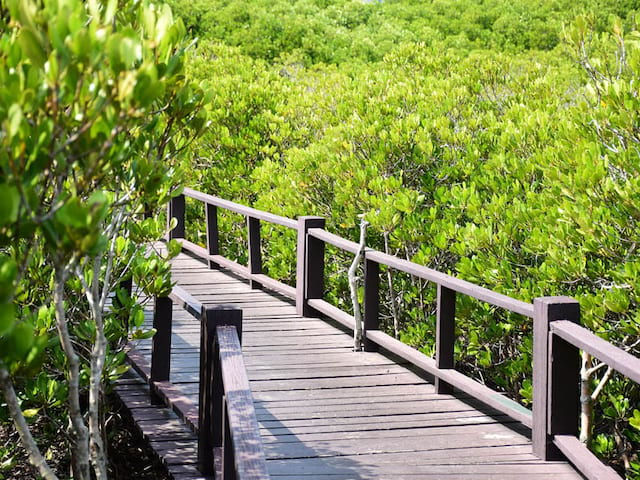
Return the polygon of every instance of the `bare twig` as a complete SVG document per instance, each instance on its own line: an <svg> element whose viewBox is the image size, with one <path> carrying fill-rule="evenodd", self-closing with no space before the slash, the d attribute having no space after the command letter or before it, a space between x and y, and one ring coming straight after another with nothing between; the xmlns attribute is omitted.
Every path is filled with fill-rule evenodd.
<svg viewBox="0 0 640 480"><path fill-rule="evenodd" d="M360 224L360 235L359 248L348 271L349 284L353 308L355 325L354 330L354 350L359 352L362 348L362 320L357 291L358 284L357 271L359 265L363 257L366 246L366 233L368 222L362 217Z"/></svg>
<svg viewBox="0 0 640 480"><path fill-rule="evenodd" d="M0 367L0 386L4 395L4 399L8 407L15 426L20 436L22 443L28 454L30 462L37 468L40 475L46 480L58 480L58 478L50 467L41 453L29 429L28 425L20 408L16 394L9 373L4 367Z"/></svg>

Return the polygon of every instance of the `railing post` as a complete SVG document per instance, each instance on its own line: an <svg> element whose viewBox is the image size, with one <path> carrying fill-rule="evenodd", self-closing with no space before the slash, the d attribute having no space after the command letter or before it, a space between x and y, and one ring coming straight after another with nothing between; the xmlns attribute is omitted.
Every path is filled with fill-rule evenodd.
<svg viewBox="0 0 640 480"><path fill-rule="evenodd" d="M169 239L180 238L185 238L185 195L179 195L172 198L168 205L167 223L168 227L172 218L176 218L177 224L175 228L169 231Z"/></svg>
<svg viewBox="0 0 640 480"><path fill-rule="evenodd" d="M206 203L205 205L206 211L206 230L208 251L209 255L219 255L219 234L218 225L217 206ZM219 265L213 261L209 259L209 268L214 269L219 268Z"/></svg>
<svg viewBox="0 0 640 480"><path fill-rule="evenodd" d="M448 288L438 284L437 289L437 312L436 335L436 364L437 368L446 369L450 369L454 368L455 319L455 312L456 292ZM435 383L436 393L443 394L449 394L453 393L453 387L439 378L435 377Z"/></svg>
<svg viewBox="0 0 640 480"><path fill-rule="evenodd" d="M298 217L297 262L296 291L296 304L297 314L303 316L312 316L314 311L308 305L307 301L311 298L322 298L324 287L324 242L309 236L307 231L312 228L325 228L325 218L309 216Z"/></svg>
<svg viewBox="0 0 640 480"><path fill-rule="evenodd" d="M251 274L262 274L261 240L260 233L260 220L253 217L247 217L248 233L249 263L248 267ZM260 283L250 278L249 283L252 289L258 289L262 287Z"/></svg>
<svg viewBox="0 0 640 480"><path fill-rule="evenodd" d="M153 319L153 327L157 332L152 338L152 347L150 377L151 382L160 381L158 382L168 381L170 376L171 342L173 301L168 297L156 297L155 301ZM159 404L161 401L153 391L152 388L151 400L153 404Z"/></svg>
<svg viewBox="0 0 640 480"><path fill-rule="evenodd" d="M550 323L557 320L565 320L580 323L579 302L569 297L544 297L534 299L533 366L533 426L532 433L533 453L543 460L554 460L563 458L561 454L552 442L555 434L577 435L580 409L579 387L580 377L580 358L578 349L550 332Z"/></svg>
<svg viewBox="0 0 640 480"><path fill-rule="evenodd" d="M217 305L203 308L201 324L199 398L198 469L204 475L213 475L215 469L214 450L220 462L222 462L223 435L224 395L218 346L216 340L216 326L231 325L236 327L240 340L242 336L242 310L230 305Z"/></svg>
<svg viewBox="0 0 640 480"><path fill-rule="evenodd" d="M364 279L364 340L363 345L366 352L378 351L378 345L367 338L366 333L373 330L379 330L380 319L379 316L379 306L380 268L379 263L366 259L366 253L365 256Z"/></svg>

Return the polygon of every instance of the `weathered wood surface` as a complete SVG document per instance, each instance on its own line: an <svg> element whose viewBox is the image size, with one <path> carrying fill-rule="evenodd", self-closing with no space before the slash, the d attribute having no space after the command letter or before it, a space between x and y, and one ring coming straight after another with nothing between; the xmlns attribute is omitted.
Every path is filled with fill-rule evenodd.
<svg viewBox="0 0 640 480"><path fill-rule="evenodd" d="M252 289L235 275L223 270L209 270L205 263L182 253L174 262L174 279L199 301L208 304L233 304L243 308L243 351L269 471L273 479L287 480L408 479L414 480L447 478L482 479L512 478L539 479L582 479L567 462L542 462L532 454L529 430L496 411L480 407L464 395L437 394L433 386L401 363L375 352L353 352L351 336L336 325L317 319L297 316L295 306L283 296ZM170 389L166 395L193 426L197 424L199 321L174 305ZM119 387L129 398L131 411L140 411L139 424L151 426L159 437L154 444L170 465L179 466L181 474L197 476L195 468L197 456L188 434L174 430L179 424L175 416L163 416L157 406L149 412L142 395L129 394L128 384ZM151 352L151 341L141 341L134 352L143 368ZM173 440L179 454L169 448ZM153 321L149 313L148 326Z"/></svg>

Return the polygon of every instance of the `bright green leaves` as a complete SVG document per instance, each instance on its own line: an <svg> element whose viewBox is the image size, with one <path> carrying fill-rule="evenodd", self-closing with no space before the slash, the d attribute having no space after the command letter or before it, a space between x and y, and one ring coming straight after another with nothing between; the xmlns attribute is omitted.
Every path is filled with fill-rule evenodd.
<svg viewBox="0 0 640 480"><path fill-rule="evenodd" d="M23 29L18 36L18 43L34 66L41 68L43 66L47 58L46 53L42 45L41 39L30 29Z"/></svg>
<svg viewBox="0 0 640 480"><path fill-rule="evenodd" d="M20 202L19 192L15 186L7 184L0 184L0 203L0 228L6 225L13 223L17 221Z"/></svg>
<svg viewBox="0 0 640 480"><path fill-rule="evenodd" d="M5 335L12 330L15 322L15 308L12 303L2 302L4 303L0 303L0 337Z"/></svg>
<svg viewBox="0 0 640 480"><path fill-rule="evenodd" d="M105 249L107 245L107 241L100 228L108 215L109 201L108 196L101 192L94 192L89 198L84 201L74 195L64 202L61 207L56 210L52 218L46 221L43 225L45 237L52 247L61 253L65 252L69 254L76 252L92 256L96 255Z"/></svg>
<svg viewBox="0 0 640 480"><path fill-rule="evenodd" d="M15 307L13 303L13 299L15 290L15 283L17 275L17 265L14 259L5 255L0 255L0 338L8 334L13 329L16 320L15 313Z"/></svg>
<svg viewBox="0 0 640 480"><path fill-rule="evenodd" d="M134 31L130 29L111 36L106 46L108 57L111 67L115 72L119 72L132 69L142 60L142 43Z"/></svg>
<svg viewBox="0 0 640 480"><path fill-rule="evenodd" d="M171 266L167 260L160 255L154 254L145 258L137 258L132 267L133 277L137 285L148 295L161 297L169 295L174 285L171 279Z"/></svg>
<svg viewBox="0 0 640 480"><path fill-rule="evenodd" d="M640 410L635 409L633 410L633 414L629 419L629 424L635 429L640 431Z"/></svg>

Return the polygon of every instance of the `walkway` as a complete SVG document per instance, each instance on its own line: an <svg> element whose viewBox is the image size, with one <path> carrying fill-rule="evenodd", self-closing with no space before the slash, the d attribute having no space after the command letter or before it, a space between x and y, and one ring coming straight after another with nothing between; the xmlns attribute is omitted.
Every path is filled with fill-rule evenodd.
<svg viewBox="0 0 640 480"><path fill-rule="evenodd" d="M271 478L285 480L410 479L463 478L474 479L503 478L568 479L582 478L565 462L542 462L532 455L529 430L500 413L482 407L462 395L437 395L432 385L398 361L378 353L353 352L351 335L331 323L319 319L298 317L291 301L277 294L250 289L246 282L225 270L209 270L205 263L182 253L174 262L174 280L204 304L233 304L243 309L243 349ZM147 385L132 374L119 382L117 391L176 478L187 479L201 478L196 469L196 439L174 413L163 407L149 405ZM166 394L176 410L190 425L197 425L198 382L200 327L196 320L179 306L174 306L172 335L171 382L164 385ZM129 355L141 372L147 375L151 341L141 341Z"/></svg>

